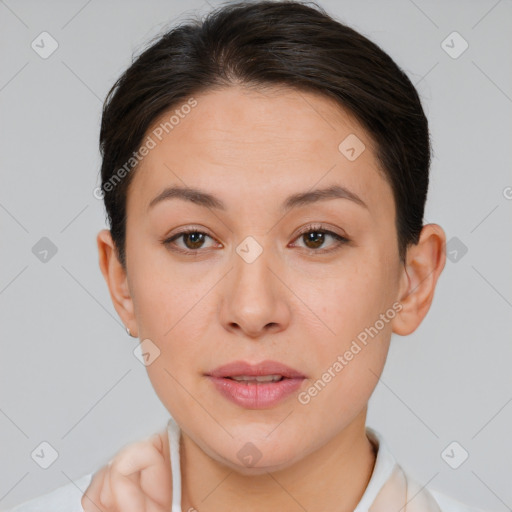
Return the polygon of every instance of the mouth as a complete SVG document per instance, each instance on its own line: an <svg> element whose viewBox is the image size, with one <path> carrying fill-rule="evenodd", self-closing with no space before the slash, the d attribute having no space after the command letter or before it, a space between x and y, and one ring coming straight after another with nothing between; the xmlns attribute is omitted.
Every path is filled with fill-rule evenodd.
<svg viewBox="0 0 512 512"><path fill-rule="evenodd" d="M250 409L262 409L274 407L294 392L298 390L306 377L300 372L281 363L273 361L266 361L253 365L240 360L220 367L204 375L213 383L216 390L225 398L239 406Z"/></svg>
<svg viewBox="0 0 512 512"><path fill-rule="evenodd" d="M236 361L220 366L205 375L213 377L218 377L242 380L248 380L262 378L266 380L280 380L283 378L305 378L305 375L295 369L276 361L266 360L256 364L252 364L244 361Z"/></svg>
<svg viewBox="0 0 512 512"><path fill-rule="evenodd" d="M263 382L278 382L286 378L288 378L281 375L269 375L257 376L244 375L240 376L226 376L225 378L248 384L255 384Z"/></svg>

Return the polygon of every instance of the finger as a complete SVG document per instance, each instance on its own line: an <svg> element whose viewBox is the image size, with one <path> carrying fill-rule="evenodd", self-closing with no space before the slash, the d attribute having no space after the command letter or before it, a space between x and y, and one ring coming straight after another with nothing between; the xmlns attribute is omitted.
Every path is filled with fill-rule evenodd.
<svg viewBox="0 0 512 512"><path fill-rule="evenodd" d="M129 512L133 509L148 511L167 510L172 502L172 474L170 466L168 442L166 431L160 434L155 434L148 439L125 447L108 465L94 475L91 483L86 492L88 497L82 499L82 505L97 512L101 506L101 512Z"/></svg>
<svg viewBox="0 0 512 512"><path fill-rule="evenodd" d="M110 474L112 471L112 466L113 460L111 460L106 467L102 486L99 499L100 505L104 507L107 511L112 512L115 510L115 501L110 482Z"/></svg>
<svg viewBox="0 0 512 512"><path fill-rule="evenodd" d="M154 464L149 466L142 471L140 475L140 485L143 492L157 504L165 508L171 504L172 500L172 474L167 444L167 439L162 437L167 435L166 432L162 434L154 434L149 440L155 451Z"/></svg>
<svg viewBox="0 0 512 512"><path fill-rule="evenodd" d="M123 475L115 471L111 471L108 476L112 494L112 498L117 510L124 512L146 512L146 498L140 486L140 478L139 473L135 473L128 475Z"/></svg>
<svg viewBox="0 0 512 512"><path fill-rule="evenodd" d="M150 474L160 482L163 480L157 476L158 468L162 471L163 467L162 456L151 442L141 441L124 448L113 460L105 488L105 494L106 504L111 497L117 508L124 512L140 512L146 510L147 493L148 485L147 478L145 478L145 489L141 484L141 474ZM155 486L154 483L149 483L149 493L156 492L157 498L161 487Z"/></svg>
<svg viewBox="0 0 512 512"><path fill-rule="evenodd" d="M85 512L104 512L104 510L101 506L101 501L100 496L104 483L106 473L109 467L105 466L93 474L89 485L84 492L81 499L81 505L84 511Z"/></svg>

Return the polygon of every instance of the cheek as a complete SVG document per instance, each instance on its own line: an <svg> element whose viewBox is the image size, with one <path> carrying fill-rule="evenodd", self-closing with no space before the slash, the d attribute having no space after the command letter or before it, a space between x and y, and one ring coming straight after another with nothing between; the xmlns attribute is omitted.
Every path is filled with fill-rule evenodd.
<svg viewBox="0 0 512 512"><path fill-rule="evenodd" d="M207 284L197 277L201 273L197 266L193 265L188 266L173 262L169 254L155 242L144 241L139 244L133 243L131 247L129 273L131 277L131 290L138 323L140 328L147 337L165 338L170 336L173 331L180 328L180 324L187 321L187 316L194 313L195 305L199 303L202 296L207 292Z"/></svg>
<svg viewBox="0 0 512 512"><path fill-rule="evenodd" d="M299 277L293 290L303 299L306 306L318 316L318 322L323 321L326 338L336 338L342 341L347 339L374 322L379 318L380 313L384 313L391 305L392 293L392 283L388 276L389 272L373 261L360 259L352 265L344 261L337 267L333 265L328 276L316 279L306 276ZM311 318L316 317L311 313Z"/></svg>
<svg viewBox="0 0 512 512"><path fill-rule="evenodd" d="M137 320L141 340L148 339L158 348L159 356L154 363L147 367L148 374L157 392L162 382L166 388L180 386L172 379L173 375L186 386L186 382L193 381L201 370L199 362L205 359L205 344L209 343L205 334L214 321L213 314L215 308L209 307L208 294L214 283L207 279L198 279L188 273L178 272L179 266L162 265L162 271L148 259L140 267L133 279L135 313Z"/></svg>
<svg viewBox="0 0 512 512"><path fill-rule="evenodd" d="M363 294L358 287L353 288L347 285L344 293L335 295L337 301L336 306L326 305L331 314L323 319L335 334L325 329L316 332L315 345L315 372L299 403L311 404L310 411L314 417L317 410L318 416L325 416L322 411L330 410L332 416L329 421L334 429L339 418L353 418L368 401L382 372L388 352L391 334L391 321L395 313L393 308L382 308L382 298L376 298L380 288L367 286ZM319 337L318 332L327 333Z"/></svg>
<svg viewBox="0 0 512 512"><path fill-rule="evenodd" d="M134 282L136 301L136 314L141 340L150 339L150 346L158 355L152 363L146 367L147 373L156 394L169 411L181 410L189 406L190 396L186 390L196 390L193 395L200 399L196 389L198 377L202 369L199 363L204 357L205 347L201 345L204 335L205 326L210 320L204 312L205 301L200 299L206 294L208 288L196 283L192 284L181 275L165 275L157 271L152 267L140 272Z"/></svg>
<svg viewBox="0 0 512 512"><path fill-rule="evenodd" d="M391 322L395 315L393 290L395 286L391 272L374 258L360 258L351 265L346 264L337 274L332 273L330 278L317 282L314 289L303 287L297 294L308 298L307 304L318 316L308 313L309 337L314 341L317 360L315 377L323 382L329 381L329 390L319 401L336 400L337 396L346 397L351 401L370 396L377 379L369 370L380 376L388 351L391 334Z"/></svg>

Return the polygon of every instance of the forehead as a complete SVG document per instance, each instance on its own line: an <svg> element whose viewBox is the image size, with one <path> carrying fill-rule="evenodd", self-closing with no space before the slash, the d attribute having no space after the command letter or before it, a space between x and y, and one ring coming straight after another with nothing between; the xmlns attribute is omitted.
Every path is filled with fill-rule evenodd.
<svg viewBox="0 0 512 512"><path fill-rule="evenodd" d="M180 110L179 104L156 120L145 134L153 139L155 145L139 164L131 188L137 192L131 201L147 206L157 193L171 184L200 188L225 199L226 204L247 192L255 200L288 196L292 193L339 183L361 197L366 202L372 215L380 215L386 207L393 209L392 192L378 170L373 141L354 117L333 100L316 93L297 91L289 88L254 90L235 86L201 93L193 98L197 103L193 108ZM173 113L182 115L174 115L172 126L169 121Z"/></svg>

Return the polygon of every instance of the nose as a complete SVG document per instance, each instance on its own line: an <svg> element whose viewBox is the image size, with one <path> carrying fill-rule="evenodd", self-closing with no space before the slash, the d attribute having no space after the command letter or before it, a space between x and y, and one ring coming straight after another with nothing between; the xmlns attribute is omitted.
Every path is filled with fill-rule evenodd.
<svg viewBox="0 0 512 512"><path fill-rule="evenodd" d="M278 262L272 256L270 249L265 249L256 257L246 257L242 247L233 253L233 268L226 278L221 293L220 320L225 329L231 332L237 333L241 336L258 339L269 333L277 333L287 328L290 320L290 311L287 297L290 292L283 283L280 274ZM254 252L254 246L249 248Z"/></svg>

